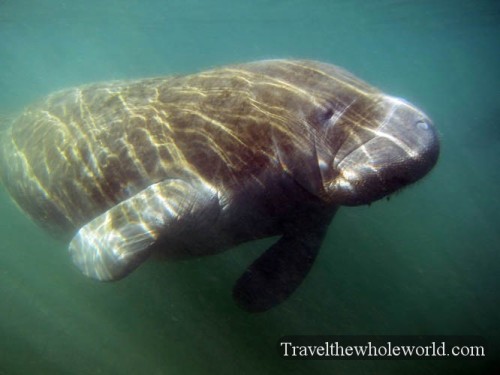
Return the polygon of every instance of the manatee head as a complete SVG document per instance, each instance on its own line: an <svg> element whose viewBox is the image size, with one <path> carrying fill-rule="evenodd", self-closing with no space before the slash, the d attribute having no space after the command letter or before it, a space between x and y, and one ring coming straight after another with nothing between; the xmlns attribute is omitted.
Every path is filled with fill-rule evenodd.
<svg viewBox="0 0 500 375"><path fill-rule="evenodd" d="M327 109L322 115L320 122L323 140L317 147L318 159L324 189L331 200L337 204L352 206L370 203L394 192L422 178L436 163L439 153L439 142L436 131L430 119L423 112L404 100L379 93L372 93L355 97L341 106L337 105Z"/></svg>

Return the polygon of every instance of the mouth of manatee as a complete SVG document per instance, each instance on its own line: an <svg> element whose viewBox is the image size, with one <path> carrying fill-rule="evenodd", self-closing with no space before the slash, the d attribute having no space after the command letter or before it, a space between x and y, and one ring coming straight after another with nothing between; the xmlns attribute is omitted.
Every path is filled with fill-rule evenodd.
<svg viewBox="0 0 500 375"><path fill-rule="evenodd" d="M368 204L395 193L421 179L434 167L439 155L439 140L433 123L424 112L404 100L383 93L341 68L329 64L306 60L265 60L227 66L189 75L96 83L56 92L29 106L7 126L3 126L0 141L0 180L19 207L39 225L60 237L70 236L68 248L72 260L84 275L100 281L113 281L125 277L154 254L171 260L205 256L227 250L241 243L272 236L279 236L278 240L247 268L234 286L233 297L239 306L251 312L265 311L283 302L297 289L312 267L332 218L339 207Z"/></svg>

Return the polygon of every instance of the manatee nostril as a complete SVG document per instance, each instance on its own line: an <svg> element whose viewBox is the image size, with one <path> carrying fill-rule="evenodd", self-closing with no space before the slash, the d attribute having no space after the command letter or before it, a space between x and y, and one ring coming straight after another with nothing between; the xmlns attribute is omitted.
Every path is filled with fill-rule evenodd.
<svg viewBox="0 0 500 375"><path fill-rule="evenodd" d="M418 120L416 123L417 128L418 128L422 130L428 130L429 128L429 123L424 120Z"/></svg>

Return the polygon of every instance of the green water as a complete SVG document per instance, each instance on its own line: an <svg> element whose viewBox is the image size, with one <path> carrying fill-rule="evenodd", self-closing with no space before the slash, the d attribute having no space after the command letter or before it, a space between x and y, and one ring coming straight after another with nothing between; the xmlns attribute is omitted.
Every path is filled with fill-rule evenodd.
<svg viewBox="0 0 500 375"><path fill-rule="evenodd" d="M267 240L243 246L223 254L194 261L174 263L149 263L118 283L102 284L85 279L70 262L65 244L45 234L18 211L4 190L0 190L0 374L482 374L499 373L500 343L500 195L500 134L498 118L500 114L500 4L496 1L387 0L383 1L232 0L114 1L4 0L0 2L0 114L7 115L56 89L93 81L190 72L228 63L279 57L311 58L337 64L393 95L404 97L424 109L433 119L440 133L443 148L438 165L426 179L391 199L365 207L341 209L334 220L314 269L299 290L285 303L267 313L252 315L240 310L231 302L231 286L248 264L271 243ZM295 334L473 334L485 336L490 342L489 361L284 361L277 356L276 343L281 336Z"/></svg>

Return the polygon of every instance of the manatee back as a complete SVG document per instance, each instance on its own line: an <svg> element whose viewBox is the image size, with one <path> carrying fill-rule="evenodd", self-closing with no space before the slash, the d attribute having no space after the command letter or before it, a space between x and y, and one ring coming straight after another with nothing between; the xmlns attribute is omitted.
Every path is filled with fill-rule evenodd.
<svg viewBox="0 0 500 375"><path fill-rule="evenodd" d="M127 105L141 105L133 100L146 102L153 94L145 92L158 84L163 84L166 80L150 79L137 84L130 82L108 82L57 92L28 107L2 132L0 154L0 178L12 197L30 217L52 232L71 232L122 200L164 177L159 168L159 155L153 144L144 142L141 149L135 150L129 141L132 137L137 145L146 138L138 125L136 134L129 131L134 128L134 114L126 113ZM141 164L140 160L150 160L148 165ZM128 95L128 90L136 90L135 95Z"/></svg>
<svg viewBox="0 0 500 375"><path fill-rule="evenodd" d="M333 104L346 105L362 93L357 105L368 107L376 90L343 70L331 65L308 61L271 60L230 66L187 76L99 83L58 92L29 107L14 121L1 140L0 161L1 179L11 195L24 211L44 227L69 232L76 230L113 206L155 183L170 178L200 178L225 191L240 190L248 183L262 182L263 174L278 175L285 169L303 185L314 190L321 188L318 172L316 146L321 139L316 132L315 117Z"/></svg>

